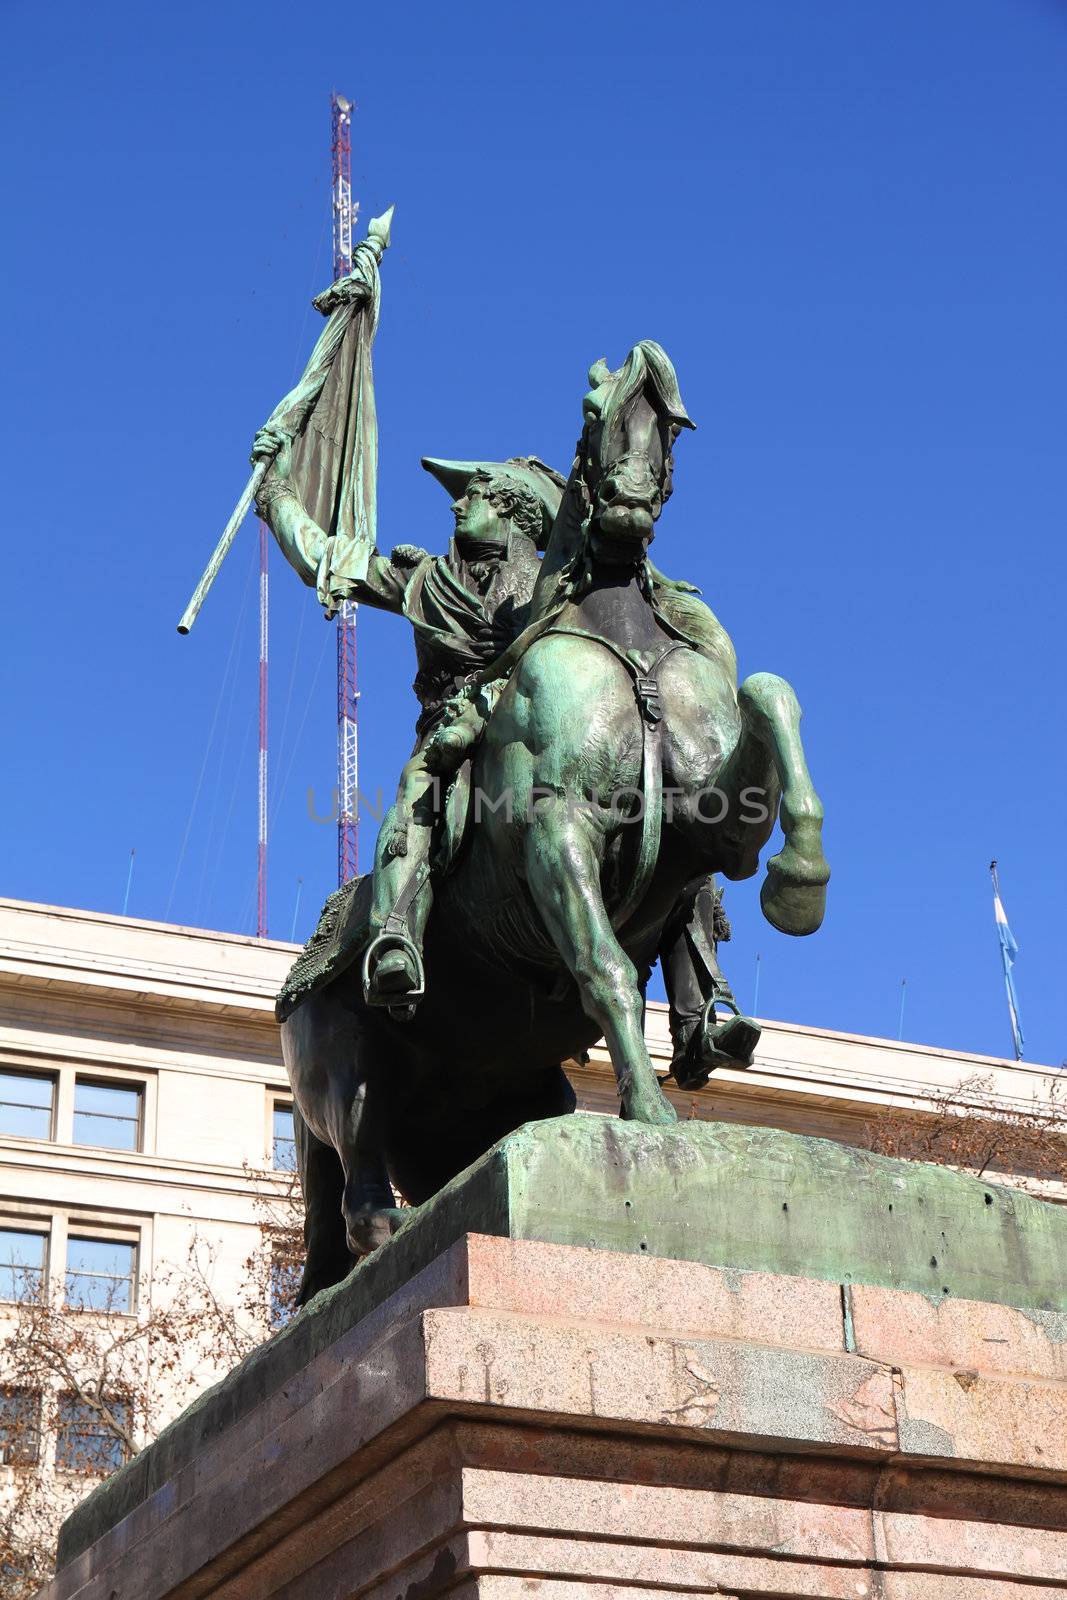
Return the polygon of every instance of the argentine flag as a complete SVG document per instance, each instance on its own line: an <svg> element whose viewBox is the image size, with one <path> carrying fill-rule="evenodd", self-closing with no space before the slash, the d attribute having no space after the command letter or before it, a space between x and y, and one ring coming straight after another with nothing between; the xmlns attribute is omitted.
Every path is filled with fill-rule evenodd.
<svg viewBox="0 0 1067 1600"><path fill-rule="evenodd" d="M1018 946L1009 926L1000 895L996 861L991 864L994 893L994 914L1001 951L1002 961L1016 1060L1022 1060L1024 1039L1013 975L1013 969L1018 950Z"/></svg>

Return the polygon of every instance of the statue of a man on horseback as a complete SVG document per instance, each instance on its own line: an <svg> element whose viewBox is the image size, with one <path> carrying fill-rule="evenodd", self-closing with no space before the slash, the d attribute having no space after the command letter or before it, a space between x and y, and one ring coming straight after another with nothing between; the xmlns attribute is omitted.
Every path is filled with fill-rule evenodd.
<svg viewBox="0 0 1067 1600"><path fill-rule="evenodd" d="M306 1297L401 1225L395 1191L417 1205L514 1125L574 1108L560 1062L604 1036L615 1068L623 1116L653 1122L674 1117L651 1068L642 1027L644 985L658 956L670 986L679 1082L698 1084L719 1061L749 1059L759 1031L736 1011L715 954L724 927L709 876L750 877L780 809L786 845L770 864L762 898L766 915L787 933L811 933L821 922L828 873L819 842L822 812L804 763L796 698L784 680L760 674L738 687L731 641L691 585L666 579L649 560L649 544L670 492L674 441L688 423L672 365L659 347L645 342L618 372L595 366L575 462L565 486L531 457L521 462L558 496L545 555L509 612L510 641L498 627L481 662L463 657L404 774L400 803L383 835L374 883L340 891L280 1001L285 1054L300 1115L300 1158L310 1218ZM267 492L264 506L283 545L299 531L313 555L321 543L292 499ZM493 487L493 469L469 463L437 467L453 475L459 537L472 498ZM412 960L395 989L374 993L374 966L351 959L375 942ZM428 878L431 856L441 864L433 918L404 921ZM426 800L429 779L444 773L454 804ZM408 580L397 608L411 616L419 589ZM330 577L327 602L355 590ZM462 574L466 602L487 590ZM508 559L497 527L493 560ZM469 794L491 797L479 815Z"/></svg>
<svg viewBox="0 0 1067 1600"><path fill-rule="evenodd" d="M675 440L690 426L672 363L659 345L642 340L616 372L596 362L582 407L582 434L566 481L534 456L499 462L424 461L453 497L455 533L443 556L401 544L387 558L377 551L374 485L377 439L369 354L380 303L377 264L388 238L388 216L374 224L354 273L315 302L330 318L303 378L256 437L250 489L289 561L331 614L350 598L403 614L415 630L421 714L394 808L382 826L373 875L338 889L278 999L283 1048L295 1099L298 1160L307 1207L307 1256L302 1299L333 1282L404 1223L396 1195L417 1206L519 1124L572 1112L576 1098L560 1064L604 1038L616 1076L622 1116L655 1124L675 1118L648 1057L643 1028L644 989L658 959L667 983L675 1048L672 1073L683 1088L702 1084L717 1064L750 1062L759 1029L739 1013L716 957L727 928L712 877L749 878L779 816L785 845L768 863L760 901L770 922L789 934L810 934L822 923L828 870L820 845L822 810L803 759L797 699L784 679L760 673L738 685L732 643L692 585L665 578L648 552L671 489ZM184 620L190 623L230 538L229 526Z"/></svg>

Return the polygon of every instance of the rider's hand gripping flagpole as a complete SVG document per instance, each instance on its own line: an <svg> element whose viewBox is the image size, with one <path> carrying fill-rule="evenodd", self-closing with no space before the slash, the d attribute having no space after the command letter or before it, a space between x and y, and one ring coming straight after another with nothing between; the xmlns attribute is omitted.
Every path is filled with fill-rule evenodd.
<svg viewBox="0 0 1067 1600"><path fill-rule="evenodd" d="M371 220L366 240L355 248L352 273L315 298L315 307L329 318L299 383L277 406L266 424L295 438L302 435L323 390L335 358L355 317L366 308L370 312L371 338L377 322L379 291L377 268L390 241L390 230L394 207L390 206L382 216ZM257 453L254 468L178 625L179 634L188 634L273 460L272 456Z"/></svg>

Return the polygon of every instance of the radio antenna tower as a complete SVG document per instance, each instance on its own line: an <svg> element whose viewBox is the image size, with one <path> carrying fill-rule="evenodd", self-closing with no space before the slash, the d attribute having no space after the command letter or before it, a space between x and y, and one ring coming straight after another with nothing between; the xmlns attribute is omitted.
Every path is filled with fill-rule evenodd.
<svg viewBox="0 0 1067 1600"><path fill-rule="evenodd" d="M358 739L357 716L358 702L356 637L357 603L346 600L337 617L338 798L338 884L343 884L358 873ZM331 97L333 272L335 281L351 273L353 228L358 216L358 202L353 202L351 190L351 122L354 105L335 92Z"/></svg>

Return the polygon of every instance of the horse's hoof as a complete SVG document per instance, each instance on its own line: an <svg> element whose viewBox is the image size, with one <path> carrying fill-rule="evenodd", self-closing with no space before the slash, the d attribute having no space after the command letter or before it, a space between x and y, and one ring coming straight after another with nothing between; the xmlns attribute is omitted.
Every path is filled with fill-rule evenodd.
<svg viewBox="0 0 1067 1600"><path fill-rule="evenodd" d="M830 873L824 860L798 867L795 857L789 854L789 846L768 862L766 877L761 888L760 901L765 918L779 931L794 936L804 936L816 932L824 920L826 901L826 886Z"/></svg>
<svg viewBox="0 0 1067 1600"><path fill-rule="evenodd" d="M726 1067L736 1069L750 1066L761 1035L760 1026L740 1013L716 1021L713 1006L709 1005L705 1015L682 1056L673 1066L673 1074L679 1087L685 1091L703 1087L717 1068Z"/></svg>
<svg viewBox="0 0 1067 1600"><path fill-rule="evenodd" d="M347 1219L347 1237L348 1247L352 1254L361 1257L369 1255L392 1237L407 1219L404 1210L395 1208L369 1209L357 1212Z"/></svg>
<svg viewBox="0 0 1067 1600"><path fill-rule="evenodd" d="M309 1256L305 1261L296 1301L298 1307L304 1306L319 1293L344 1280L356 1264L347 1250L344 1255L325 1259L314 1259Z"/></svg>

